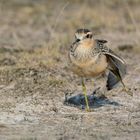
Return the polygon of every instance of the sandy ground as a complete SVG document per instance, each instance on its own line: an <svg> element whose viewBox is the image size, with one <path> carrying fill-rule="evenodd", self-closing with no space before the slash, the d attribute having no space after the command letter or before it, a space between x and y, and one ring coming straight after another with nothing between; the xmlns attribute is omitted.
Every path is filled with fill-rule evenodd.
<svg viewBox="0 0 140 140"><path fill-rule="evenodd" d="M140 63L140 50L139 46L140 38L140 12L139 8L140 4L140 0L129 0L127 4L117 0L112 1L80 1L80 0L65 2L67 1L50 1L38 0L34 1L30 0L23 1L19 0L11 0L10 2L0 1L0 70L0 140L14 140L18 139L23 140L66 140L77 139L84 140L89 139L94 140L140 140L140 134ZM127 74L124 79L126 85L134 95L132 97L123 91L121 84L109 92L105 90L106 78L90 79L86 79L86 83L92 111L88 113L84 108L84 102L82 94L80 79L69 70L67 62L67 54L69 46L73 40L73 34L78 27L86 27L92 30L95 34L95 38L99 38L108 40L108 46L118 54L124 58L127 64ZM99 88L96 93L94 91Z"/></svg>

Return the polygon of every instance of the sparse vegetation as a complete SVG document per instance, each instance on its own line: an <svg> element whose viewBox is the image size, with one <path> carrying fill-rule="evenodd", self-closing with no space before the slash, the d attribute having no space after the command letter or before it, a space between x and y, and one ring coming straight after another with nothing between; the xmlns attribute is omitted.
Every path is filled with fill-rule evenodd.
<svg viewBox="0 0 140 140"><path fill-rule="evenodd" d="M93 0L67 0L52 0L48 1L44 0L0 0L0 97L0 139L34 139L38 140L55 139L111 139L139 139L140 135L140 80L139 76L140 68L139 62L140 58L140 9L140 0ZM124 80L128 87L130 87L133 92L134 96L130 98L128 95L121 91L121 85L109 92L103 91L108 99L109 100L117 102L121 106L106 105L95 108L93 112L86 113L85 111L80 109L75 106L67 106L63 104L66 93L77 94L81 91L80 83L80 79L75 76L68 68L67 59L67 51L74 38L74 33L77 28L88 28L93 31L95 37L108 40L108 45L120 55L122 55L126 62L128 67L128 73ZM93 91L91 79L87 79L88 92L92 93ZM96 88L100 85L105 84L100 78L94 83Z"/></svg>

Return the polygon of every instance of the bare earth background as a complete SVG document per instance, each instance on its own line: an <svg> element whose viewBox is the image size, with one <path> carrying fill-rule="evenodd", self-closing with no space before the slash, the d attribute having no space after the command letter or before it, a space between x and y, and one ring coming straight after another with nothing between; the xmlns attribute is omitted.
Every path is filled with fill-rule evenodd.
<svg viewBox="0 0 140 140"><path fill-rule="evenodd" d="M140 140L140 44L140 0L96 0L92 1L88 0L47 0L0 0L0 140L14 140L18 139L23 140L66 140L77 139L84 140L88 139L95 140ZM101 87L99 92L100 96L93 101L99 105L92 105L93 112L87 112L78 106L70 104L64 104L65 94L77 95L82 94L80 80L76 75L69 71L67 63L67 54L70 45L74 38L74 33L77 28L84 28L92 30L96 38L104 39L108 40L108 46L113 50L124 58L127 64L128 71L124 81L133 93L133 98L122 91L122 86L120 85L109 92L105 90L105 80L101 79L95 80L94 85L91 79L87 79L86 83L88 90L88 94L92 94L95 88Z"/></svg>

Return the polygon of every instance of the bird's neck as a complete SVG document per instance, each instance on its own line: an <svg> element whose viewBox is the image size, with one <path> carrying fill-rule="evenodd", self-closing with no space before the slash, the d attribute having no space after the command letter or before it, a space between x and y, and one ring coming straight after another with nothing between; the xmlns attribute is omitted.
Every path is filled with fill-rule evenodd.
<svg viewBox="0 0 140 140"><path fill-rule="evenodd" d="M77 51L80 53L84 53L82 54L87 53L93 49L95 45L94 44L94 40L92 39L86 39L81 41L80 40L78 47L77 46Z"/></svg>
<svg viewBox="0 0 140 140"><path fill-rule="evenodd" d="M89 49L93 47L94 46L93 43L94 45L94 40L92 39L85 39L81 41L80 42L80 47L84 48L87 49L85 48Z"/></svg>
<svg viewBox="0 0 140 140"><path fill-rule="evenodd" d="M79 60L77 61L87 61L88 58L92 55L92 51L94 47L94 41L90 39L86 39L81 41L76 45L78 45L75 51L75 55L78 57L75 57Z"/></svg>

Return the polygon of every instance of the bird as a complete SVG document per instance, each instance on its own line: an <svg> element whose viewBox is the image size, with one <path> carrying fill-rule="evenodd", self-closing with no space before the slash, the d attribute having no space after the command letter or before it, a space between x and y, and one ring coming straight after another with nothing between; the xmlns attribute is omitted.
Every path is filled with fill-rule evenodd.
<svg viewBox="0 0 140 140"><path fill-rule="evenodd" d="M69 66L71 70L81 78L82 89L84 94L86 109L88 111L90 111L88 100L86 87L85 85L84 78L92 78L103 75L104 74L108 72L106 86L107 90L111 90L112 89L120 82L121 82L125 91L128 91L122 79L126 74L126 64L124 60L110 49L110 48L106 46L107 41L105 40L99 39L95 39L92 32L88 29L83 28L85 29L80 28L82 29L77 29L77 31L75 33L75 40L70 47L68 55L69 56L70 64Z"/></svg>

